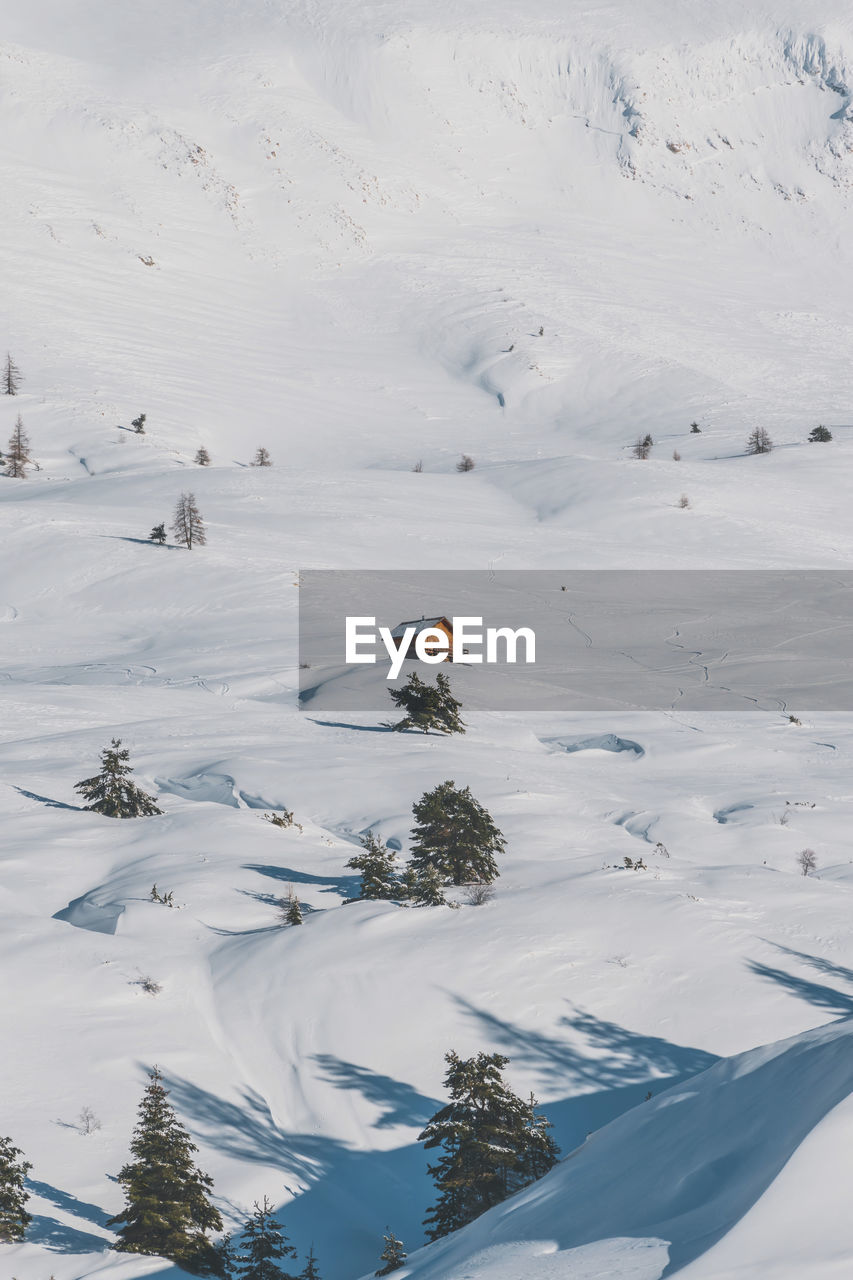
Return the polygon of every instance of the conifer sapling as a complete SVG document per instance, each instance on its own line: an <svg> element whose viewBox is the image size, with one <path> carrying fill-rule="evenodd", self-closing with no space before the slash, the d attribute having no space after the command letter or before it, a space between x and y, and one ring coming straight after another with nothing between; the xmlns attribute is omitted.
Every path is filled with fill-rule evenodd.
<svg viewBox="0 0 853 1280"><path fill-rule="evenodd" d="M361 876L359 895L360 899L377 900L392 900L401 897L402 889L396 870L396 854L371 830L361 836L362 852L355 855L345 864L347 868L360 872Z"/></svg>
<svg viewBox="0 0 853 1280"><path fill-rule="evenodd" d="M406 1263L407 1255L403 1242L394 1235L390 1228L386 1228L386 1232L383 1237L384 1247L379 1259L384 1265L373 1274L378 1277L385 1276L399 1269Z"/></svg>
<svg viewBox="0 0 853 1280"><path fill-rule="evenodd" d="M99 773L75 784L75 789L88 802L84 808L115 818L131 818L161 814L154 798L136 786L130 779L133 770L129 763L129 750L121 747L121 740L112 739L110 745L101 751L101 769Z"/></svg>
<svg viewBox="0 0 853 1280"><path fill-rule="evenodd" d="M237 1280L293 1280L292 1276L278 1265L281 1258L297 1256L296 1251L289 1243L280 1224L274 1216L271 1203L265 1195L262 1205L255 1202L254 1211L243 1227L240 1249L236 1251L236 1267L233 1273Z"/></svg>

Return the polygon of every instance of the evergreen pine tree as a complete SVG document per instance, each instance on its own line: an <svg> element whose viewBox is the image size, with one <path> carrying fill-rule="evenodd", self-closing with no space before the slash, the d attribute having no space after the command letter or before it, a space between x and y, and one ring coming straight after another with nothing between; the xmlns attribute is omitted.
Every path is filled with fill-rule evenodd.
<svg viewBox="0 0 853 1280"><path fill-rule="evenodd" d="M146 414L141 413L138 417L132 420L131 424L137 434L145 434L145 428Z"/></svg>
<svg viewBox="0 0 853 1280"><path fill-rule="evenodd" d="M828 442L832 440L832 434L830 430L823 425L819 425L810 432L808 439L811 442Z"/></svg>
<svg viewBox="0 0 853 1280"><path fill-rule="evenodd" d="M384 1247L379 1260L385 1264L373 1274L378 1277L388 1275L402 1267L407 1259L407 1254L403 1243L391 1232L390 1228L386 1228L386 1232L384 1236Z"/></svg>
<svg viewBox="0 0 853 1280"><path fill-rule="evenodd" d="M404 877L404 884L407 896L414 906L437 906L448 905L443 892L443 879L435 865L429 863L417 869L410 863L407 867Z"/></svg>
<svg viewBox="0 0 853 1280"><path fill-rule="evenodd" d="M456 885L462 884L469 880L490 884L499 874L494 856L504 852L505 840L489 814L472 795L469 788L457 789L453 781L447 780L423 796L413 808L416 824L412 831L411 864L419 872L429 864L434 865L440 876Z"/></svg>
<svg viewBox="0 0 853 1280"><path fill-rule="evenodd" d="M0 1141L0 1243L16 1243L22 1240L32 1219L25 1207L29 1197L25 1187L26 1177L33 1165L22 1159L23 1152L12 1144L10 1137L2 1137Z"/></svg>
<svg viewBox="0 0 853 1280"><path fill-rule="evenodd" d="M255 456L251 465L255 467L268 467L272 466L272 462L271 457L267 449L263 447L259 447L256 452Z"/></svg>
<svg viewBox="0 0 853 1280"><path fill-rule="evenodd" d="M321 1276L312 1244L308 1255L306 1259L306 1264L299 1276L297 1280L321 1280Z"/></svg>
<svg viewBox="0 0 853 1280"><path fill-rule="evenodd" d="M24 478L27 466L32 465L32 459L30 453L30 440L24 428L22 419L19 413L9 443L5 460L6 466L6 476L14 478Z"/></svg>
<svg viewBox="0 0 853 1280"><path fill-rule="evenodd" d="M194 494L190 492L182 492L176 506L172 527L177 543L191 550L194 544L205 545L206 537L203 520L197 506Z"/></svg>
<svg viewBox="0 0 853 1280"><path fill-rule="evenodd" d="M545 1116L536 1111L537 1101L532 1092L522 1105L523 1125L525 1139L519 1162L519 1185L524 1186L543 1177L555 1164L559 1156L559 1149L549 1132L552 1126Z"/></svg>
<svg viewBox="0 0 853 1280"><path fill-rule="evenodd" d="M458 1229L542 1174L556 1162L557 1148L549 1138L547 1150L541 1142L541 1124L533 1109L535 1102L525 1103L507 1087L501 1075L509 1060L504 1055L480 1053L466 1060L452 1052L445 1056L449 1067L444 1081L452 1100L432 1117L419 1138L427 1149L443 1149L436 1164L428 1167L440 1196L425 1218L428 1236L432 1241Z"/></svg>
<svg viewBox="0 0 853 1280"><path fill-rule="evenodd" d="M12 396L17 394L20 384L23 380L23 376L11 356L8 352L3 371L3 386L4 394Z"/></svg>
<svg viewBox="0 0 853 1280"><path fill-rule="evenodd" d="M379 900L392 900L401 897L402 888L396 872L396 855L371 830L362 836L361 841L363 852L355 855L345 864L347 868L358 871L361 875L359 894L360 899Z"/></svg>
<svg viewBox="0 0 853 1280"><path fill-rule="evenodd" d="M204 466L209 466L211 459L209 453L205 447L200 447L196 453L194 461L199 465Z"/></svg>
<svg viewBox="0 0 853 1280"><path fill-rule="evenodd" d="M300 903L291 885L283 905L283 914L285 923L289 926L303 925L303 918Z"/></svg>
<svg viewBox="0 0 853 1280"><path fill-rule="evenodd" d="M148 539L155 542L160 545L164 545L166 541L165 523L161 523L153 527Z"/></svg>
<svg viewBox="0 0 853 1280"><path fill-rule="evenodd" d="M150 1074L150 1082L144 1092L130 1146L133 1159L122 1168L117 1179L122 1186L126 1202L122 1212L109 1220L108 1225L117 1227L119 1239L112 1247L117 1251L162 1256L198 1275L222 1275L224 1265L220 1253L207 1237L208 1232L222 1230L222 1218L210 1201L212 1179L196 1167L192 1156L197 1149L178 1120L156 1068Z"/></svg>
<svg viewBox="0 0 853 1280"><path fill-rule="evenodd" d="M461 703L453 697L448 677L443 673L437 673L435 686L421 680L417 672L412 672L405 685L398 689L389 689L390 696L396 707L402 708L406 714L403 720L392 726L396 732L411 728L418 729L425 733L431 730L449 734L466 732L460 716Z"/></svg>
<svg viewBox="0 0 853 1280"><path fill-rule="evenodd" d="M265 1195L262 1206L255 1202L253 1213L243 1228L241 1248L237 1254L234 1275L237 1280L293 1280L292 1276L278 1265L279 1260L285 1257L297 1257L296 1251L288 1242L281 1225L274 1217L271 1204Z"/></svg>
<svg viewBox="0 0 853 1280"><path fill-rule="evenodd" d="M85 808L115 818L129 818L156 815L162 812L156 805L154 798L136 786L130 779L133 770L129 763L129 750L121 747L121 740L111 739L111 745L101 752L101 773L75 784L75 788L88 803Z"/></svg>

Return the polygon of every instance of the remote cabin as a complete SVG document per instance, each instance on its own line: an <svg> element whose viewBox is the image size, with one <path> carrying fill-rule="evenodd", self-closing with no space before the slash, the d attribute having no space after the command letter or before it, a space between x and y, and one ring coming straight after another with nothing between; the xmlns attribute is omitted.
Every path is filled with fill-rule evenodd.
<svg viewBox="0 0 853 1280"><path fill-rule="evenodd" d="M407 629L414 627L415 631L405 655L405 659L417 659L415 643L419 633L428 630L440 631L447 635L450 647L445 657L444 661L452 661L453 626L449 619L443 616L423 618L402 622L392 630L391 634L397 645L404 636ZM438 654L440 649L427 647L426 652L432 655Z"/></svg>

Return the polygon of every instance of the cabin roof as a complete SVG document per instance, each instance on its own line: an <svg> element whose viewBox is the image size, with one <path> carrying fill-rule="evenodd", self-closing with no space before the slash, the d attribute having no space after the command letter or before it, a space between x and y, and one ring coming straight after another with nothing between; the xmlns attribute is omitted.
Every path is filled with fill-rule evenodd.
<svg viewBox="0 0 853 1280"><path fill-rule="evenodd" d="M423 617L418 619L402 622L395 627L391 632L392 638L398 639L403 637L407 628L412 627L419 631L435 627L439 624L443 624L449 631L453 630L447 618L443 616L437 616L429 618Z"/></svg>

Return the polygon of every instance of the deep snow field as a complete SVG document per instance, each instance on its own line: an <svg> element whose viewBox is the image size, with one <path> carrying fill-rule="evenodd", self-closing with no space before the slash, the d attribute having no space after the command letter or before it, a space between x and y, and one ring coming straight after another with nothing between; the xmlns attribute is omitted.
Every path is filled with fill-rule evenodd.
<svg viewBox="0 0 853 1280"><path fill-rule="evenodd" d="M0 1247L0 1280L180 1280L171 1263L108 1252L122 1166L148 1067L158 1063L232 1227L266 1193L303 1258L313 1241L324 1280L372 1275L387 1224L405 1240L416 1280L848 1280L853 1270L853 956L853 718L744 702L743 713L470 714L464 738L390 734L380 716L340 714L332 694L296 710L299 574L302 569L848 569L853 561L853 313L853 25L848 4L537 0L528 9L505 0L117 0L2 3L0 55L0 355L10 350L26 379L17 397L0 397L0 449L20 412L40 468L19 481L0 476L0 1024L4 1031L0 1126L30 1158L33 1225L25 1244ZM422 1253L422 1217L434 1194L417 1134L441 1102L445 1051L507 1053L512 1088L537 1094L565 1158L543 1181ZM446 777L471 788L508 838L493 901L457 910L343 903L358 885L344 865L370 827L406 854L413 802ZM82 811L75 787L113 735L130 747L138 783L159 796L163 816L120 822ZM186 488L196 493L209 541L191 552L146 541ZM291 883L308 909L302 929L278 928L275 903ZM753 426L770 430L772 454L744 454ZM262 812L285 806L302 828L274 829ZM147 902L152 883L174 894L177 910ZM795 854L815 849L817 874L800 876ZM656 442L646 462L627 447L648 431ZM87 1105L103 1124L87 1136L76 1119ZM818 422L831 426L831 444L805 443ZM247 466L262 444L275 466Z"/></svg>

